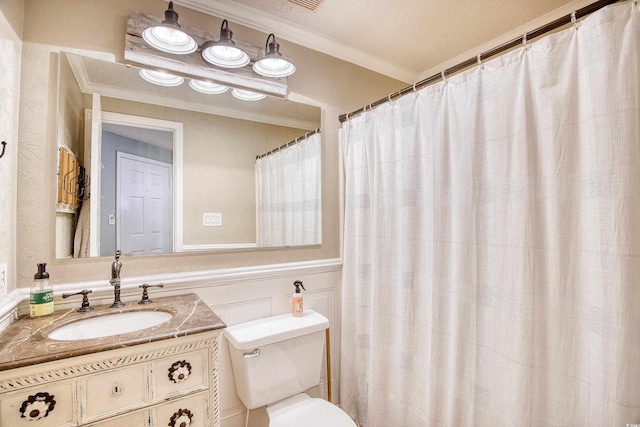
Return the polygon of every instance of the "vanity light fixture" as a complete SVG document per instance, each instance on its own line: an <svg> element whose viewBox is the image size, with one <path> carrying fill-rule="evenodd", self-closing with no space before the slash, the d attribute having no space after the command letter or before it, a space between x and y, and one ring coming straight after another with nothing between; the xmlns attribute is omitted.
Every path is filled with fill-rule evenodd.
<svg viewBox="0 0 640 427"><path fill-rule="evenodd" d="M254 63L253 70L257 73L266 77L272 77L277 78L289 76L294 73L296 69L293 63L281 54L279 50L279 45L276 40L274 33L268 35L268 37L265 43L265 56ZM268 42L271 38L271 43Z"/></svg>
<svg viewBox="0 0 640 427"><path fill-rule="evenodd" d="M165 19L158 25L152 26L147 28L142 31L142 36L146 43L158 50L168 53L175 54L188 54L196 51L198 47L197 43L190 35L183 31L178 23L178 14L173 9L173 1L170 1L168 8L165 12Z"/></svg>
<svg viewBox="0 0 640 427"><path fill-rule="evenodd" d="M266 95L242 89L235 88L232 90L232 94L235 98L246 101L255 101L263 99L267 96Z"/></svg>
<svg viewBox="0 0 640 427"><path fill-rule="evenodd" d="M220 94L226 92L228 89L228 87L223 85L207 81L191 79L189 82L190 87L195 90L207 94Z"/></svg>
<svg viewBox="0 0 640 427"><path fill-rule="evenodd" d="M178 86L182 84L184 80L183 76L178 76L172 75L163 71L157 71L145 69L140 69L139 73L142 78L148 82L154 84L162 86Z"/></svg>
<svg viewBox="0 0 640 427"><path fill-rule="evenodd" d="M218 66L225 68L239 68L247 65L250 61L249 55L237 46L232 38L233 32L229 29L227 19L222 22L219 41L208 41L203 44L202 49L202 58L209 63Z"/></svg>

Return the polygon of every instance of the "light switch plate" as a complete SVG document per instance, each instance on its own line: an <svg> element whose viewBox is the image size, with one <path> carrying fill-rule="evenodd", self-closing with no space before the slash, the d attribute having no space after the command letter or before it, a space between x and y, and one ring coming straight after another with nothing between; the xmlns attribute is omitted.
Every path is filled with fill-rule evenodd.
<svg viewBox="0 0 640 427"><path fill-rule="evenodd" d="M222 214L220 213L203 213L203 226L207 227L208 226L221 227L222 225Z"/></svg>

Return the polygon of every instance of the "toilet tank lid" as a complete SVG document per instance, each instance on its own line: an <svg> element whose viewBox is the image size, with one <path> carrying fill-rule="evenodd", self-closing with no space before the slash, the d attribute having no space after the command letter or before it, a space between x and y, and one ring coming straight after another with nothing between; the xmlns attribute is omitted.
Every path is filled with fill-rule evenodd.
<svg viewBox="0 0 640 427"><path fill-rule="evenodd" d="M316 311L307 309L301 317L295 317L290 314L279 315L260 319L228 327L224 332L224 334L232 345L239 350L245 350L250 349L280 341L323 330L329 327L328 319Z"/></svg>

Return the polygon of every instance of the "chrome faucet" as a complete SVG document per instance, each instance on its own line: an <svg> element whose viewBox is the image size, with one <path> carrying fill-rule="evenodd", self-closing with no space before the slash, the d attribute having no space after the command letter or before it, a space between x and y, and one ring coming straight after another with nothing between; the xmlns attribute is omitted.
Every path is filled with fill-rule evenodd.
<svg viewBox="0 0 640 427"><path fill-rule="evenodd" d="M120 298L120 289L121 285L120 280L120 272L122 267L122 263L119 260L121 254L121 250L116 250L115 259L112 264L111 271L111 278L110 283L114 288L114 302L109 306L112 308L118 308L124 305Z"/></svg>

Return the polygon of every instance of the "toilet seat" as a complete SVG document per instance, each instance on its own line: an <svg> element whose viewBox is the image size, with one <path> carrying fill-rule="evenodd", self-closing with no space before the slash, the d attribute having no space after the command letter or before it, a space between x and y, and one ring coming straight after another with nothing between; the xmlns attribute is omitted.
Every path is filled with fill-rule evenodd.
<svg viewBox="0 0 640 427"><path fill-rule="evenodd" d="M286 400L267 407L267 412L270 420L269 427L293 427L297 426L310 427L356 427L355 423L346 413L336 406L326 400L318 398L312 398L303 393Z"/></svg>

